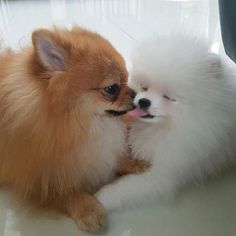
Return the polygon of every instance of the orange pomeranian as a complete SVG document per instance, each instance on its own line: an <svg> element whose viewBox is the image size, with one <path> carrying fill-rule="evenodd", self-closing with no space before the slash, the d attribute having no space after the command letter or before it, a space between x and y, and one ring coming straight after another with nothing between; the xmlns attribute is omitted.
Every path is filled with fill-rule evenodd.
<svg viewBox="0 0 236 236"><path fill-rule="evenodd" d="M103 207L93 195L100 187L112 180L117 172L124 174L133 173L145 169L145 163L132 161L125 157L125 124L117 116L125 113L132 108L132 91L126 86L127 76L124 60L106 39L95 33L77 27L70 30L55 29L51 31L43 29L37 30L32 34L33 45L26 48L17 53L9 51L3 52L0 59L0 182L9 187L15 195L39 207L56 209L72 217L81 229L95 232L101 229L106 223L106 213Z"/></svg>

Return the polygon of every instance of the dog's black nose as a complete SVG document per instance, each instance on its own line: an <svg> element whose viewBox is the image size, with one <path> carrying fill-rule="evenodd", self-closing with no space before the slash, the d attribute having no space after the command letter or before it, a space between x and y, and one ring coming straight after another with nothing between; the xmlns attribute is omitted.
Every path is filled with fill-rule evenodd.
<svg viewBox="0 0 236 236"><path fill-rule="evenodd" d="M130 95L132 99L134 99L136 95L136 92L132 91Z"/></svg>
<svg viewBox="0 0 236 236"><path fill-rule="evenodd" d="M146 108L150 107L151 103L151 101L145 98L141 98L143 99L140 99L138 103L141 109L148 109Z"/></svg>

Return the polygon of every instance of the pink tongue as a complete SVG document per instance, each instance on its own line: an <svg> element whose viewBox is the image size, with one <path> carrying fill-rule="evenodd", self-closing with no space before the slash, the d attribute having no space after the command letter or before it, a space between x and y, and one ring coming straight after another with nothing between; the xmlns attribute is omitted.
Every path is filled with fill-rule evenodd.
<svg viewBox="0 0 236 236"><path fill-rule="evenodd" d="M143 116L150 114L149 113L138 108L135 108L135 109L129 112L128 111L128 115L132 116L133 117L137 117L135 118Z"/></svg>

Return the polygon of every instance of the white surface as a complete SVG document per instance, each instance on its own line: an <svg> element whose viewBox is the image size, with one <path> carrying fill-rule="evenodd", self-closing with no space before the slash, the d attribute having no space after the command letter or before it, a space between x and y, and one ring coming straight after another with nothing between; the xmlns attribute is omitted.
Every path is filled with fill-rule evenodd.
<svg viewBox="0 0 236 236"><path fill-rule="evenodd" d="M186 0L180 1L174 0L170 1L158 0L89 0L67 1L62 0L40 1L0 1L0 36L4 41L4 45L18 49L30 40L30 31L40 27L49 27L54 24L69 27L76 23L97 31L109 39L125 58L129 68L132 48L136 42L146 37L158 34L165 34L172 30L182 30L208 38L212 44L212 48L215 52L224 53L220 40L220 32L218 16L217 0ZM197 187L182 194L180 200L169 205L161 203L149 204L133 210L129 210L110 215L109 229L102 235L123 236L207 236L236 236L236 175L232 173L224 177L220 177L204 186ZM0 195L0 236L59 236L90 235L79 231L71 220L63 217L55 218L44 216L33 216L26 214L22 214L22 209L18 209L10 202L7 194L1 190Z"/></svg>

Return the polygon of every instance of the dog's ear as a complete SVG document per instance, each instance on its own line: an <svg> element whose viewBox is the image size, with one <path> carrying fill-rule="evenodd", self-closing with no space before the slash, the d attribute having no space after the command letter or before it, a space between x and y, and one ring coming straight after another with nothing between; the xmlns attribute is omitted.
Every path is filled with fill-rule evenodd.
<svg viewBox="0 0 236 236"><path fill-rule="evenodd" d="M65 47L60 40L55 34L55 33L48 30L47 30L41 29L43 30L37 30L33 32L32 36L32 40L36 55L37 58L40 64L47 70L51 72L58 71L63 71L65 67L65 63L67 56L66 50Z"/></svg>

